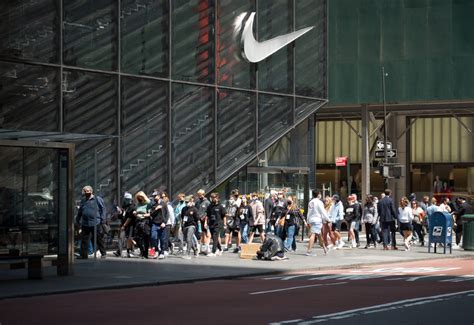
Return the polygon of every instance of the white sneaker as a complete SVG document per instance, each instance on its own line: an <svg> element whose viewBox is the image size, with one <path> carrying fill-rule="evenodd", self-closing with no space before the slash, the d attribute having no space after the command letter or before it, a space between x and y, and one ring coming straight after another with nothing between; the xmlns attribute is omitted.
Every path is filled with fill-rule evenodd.
<svg viewBox="0 0 474 325"><path fill-rule="evenodd" d="M217 250L216 254L217 256L221 256L223 252L222 250Z"/></svg>
<svg viewBox="0 0 474 325"><path fill-rule="evenodd" d="M329 244L327 247L328 250L334 249L334 245L333 244Z"/></svg>
<svg viewBox="0 0 474 325"><path fill-rule="evenodd" d="M310 251L308 251L304 254L307 256L315 256L315 254L314 254Z"/></svg>
<svg viewBox="0 0 474 325"><path fill-rule="evenodd" d="M216 257L216 254L211 252L212 253L208 253L207 256L210 257Z"/></svg>
<svg viewBox="0 0 474 325"><path fill-rule="evenodd" d="M185 255L181 258L188 260L192 259L191 258L191 256L187 255Z"/></svg>
<svg viewBox="0 0 474 325"><path fill-rule="evenodd" d="M158 259L164 259L165 257L165 255L164 254L160 254L158 257Z"/></svg>
<svg viewBox="0 0 474 325"><path fill-rule="evenodd" d="M164 251L164 256L166 256L164 257L169 256L169 252L168 251Z"/></svg>
<svg viewBox="0 0 474 325"><path fill-rule="evenodd" d="M352 248L356 248L357 246L357 245L356 241L352 241Z"/></svg>
<svg viewBox="0 0 474 325"><path fill-rule="evenodd" d="M340 240L338 246L336 247L340 249L344 247L345 243L343 240Z"/></svg>

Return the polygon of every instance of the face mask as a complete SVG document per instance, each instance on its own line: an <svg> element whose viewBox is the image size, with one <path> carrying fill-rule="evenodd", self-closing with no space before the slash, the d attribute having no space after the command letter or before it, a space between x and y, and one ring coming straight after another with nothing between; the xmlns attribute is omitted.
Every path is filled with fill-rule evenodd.
<svg viewBox="0 0 474 325"><path fill-rule="evenodd" d="M131 204L132 200L130 199L124 199L123 204L125 206L129 206Z"/></svg>
<svg viewBox="0 0 474 325"><path fill-rule="evenodd" d="M287 202L288 205L292 205L293 202L289 200Z"/></svg>
<svg viewBox="0 0 474 325"><path fill-rule="evenodd" d="M86 193L84 194L85 198L89 199L92 195L92 193Z"/></svg>

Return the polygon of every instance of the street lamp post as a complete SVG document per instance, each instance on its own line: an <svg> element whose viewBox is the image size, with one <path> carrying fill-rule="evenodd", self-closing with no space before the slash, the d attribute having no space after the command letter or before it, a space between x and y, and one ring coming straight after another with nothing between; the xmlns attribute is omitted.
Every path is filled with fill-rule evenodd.
<svg viewBox="0 0 474 325"><path fill-rule="evenodd" d="M387 122L386 101L386 96L385 81L385 77L388 76L388 73L385 73L384 66L382 66L382 84L383 100L384 122L384 160L383 167L384 185L384 189L388 189L388 176L385 175L385 166L386 166L388 162L387 149Z"/></svg>

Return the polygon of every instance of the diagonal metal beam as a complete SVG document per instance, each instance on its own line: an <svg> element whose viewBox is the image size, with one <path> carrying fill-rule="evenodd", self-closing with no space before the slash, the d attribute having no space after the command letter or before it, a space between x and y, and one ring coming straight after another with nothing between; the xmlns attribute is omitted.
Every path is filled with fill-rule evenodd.
<svg viewBox="0 0 474 325"><path fill-rule="evenodd" d="M465 128L471 135L473 132L459 117L452 111L450 111L450 114Z"/></svg>
<svg viewBox="0 0 474 325"><path fill-rule="evenodd" d="M343 120L351 129L359 138L362 138L362 136L358 130L353 127L351 123L344 118L345 117L341 115L341 117Z"/></svg>
<svg viewBox="0 0 474 325"><path fill-rule="evenodd" d="M398 140L408 131L409 131L418 118L419 117L415 117L411 119L410 123L403 132L399 135L398 134L397 140Z"/></svg>

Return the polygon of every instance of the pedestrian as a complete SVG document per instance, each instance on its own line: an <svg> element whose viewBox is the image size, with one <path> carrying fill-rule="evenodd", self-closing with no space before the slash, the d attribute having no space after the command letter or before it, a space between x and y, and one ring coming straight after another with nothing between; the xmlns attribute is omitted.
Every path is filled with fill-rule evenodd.
<svg viewBox="0 0 474 325"><path fill-rule="evenodd" d="M148 259L151 235L151 226L150 217L151 201L143 191L140 191L135 194L136 205L136 209L133 213L136 219L136 243L140 250L142 258Z"/></svg>
<svg viewBox="0 0 474 325"><path fill-rule="evenodd" d="M222 253L221 240L220 236L226 226L225 225L225 221L226 214L225 209L219 201L219 193L211 193L210 197L211 199L211 203L207 209L207 220L209 228L210 233L212 238L212 252L206 255L209 256L220 256Z"/></svg>
<svg viewBox="0 0 474 325"><path fill-rule="evenodd" d="M230 195L226 212L226 224L224 244L224 251L228 251L232 246L232 239L235 234L237 236L237 240L236 247L233 253L237 253L240 246L241 237L240 236L240 222L237 215L237 211L241 204L240 194L238 189L232 190Z"/></svg>
<svg viewBox="0 0 474 325"><path fill-rule="evenodd" d="M383 244L384 250L390 250L390 243L393 250L397 250L396 241L396 225L397 215L394 204L393 200L391 197L391 190L387 188L384 192L384 196L378 203L377 208L380 220L382 230L383 234Z"/></svg>
<svg viewBox="0 0 474 325"><path fill-rule="evenodd" d="M270 195L269 197L265 199L264 203L265 215L266 220L265 222L266 228L264 232L269 233L274 231L274 221L276 221L272 219L272 215L277 199L277 193L274 189L270 191ZM273 220L273 222L270 221Z"/></svg>
<svg viewBox="0 0 474 325"><path fill-rule="evenodd" d="M210 202L205 195L205 191L202 189L197 190L197 200L195 201L195 205L198 210L199 214L200 222L198 225L198 232L200 229L200 234L201 246L200 251L205 254L208 254L210 251L209 245L210 245L211 236L210 231L208 226L207 213L208 208L210 204Z"/></svg>
<svg viewBox="0 0 474 325"><path fill-rule="evenodd" d="M464 197L458 197L456 200L457 205L457 209L453 212L453 214L455 221L455 223L456 245L452 247L454 248L458 248L462 246L461 242L463 229L462 226L462 220L464 215L473 213L473 209L472 208L469 204Z"/></svg>
<svg viewBox="0 0 474 325"><path fill-rule="evenodd" d="M341 237L341 229L342 223L344 219L344 207L339 195L335 194L331 197L334 203L331 208L329 213L329 217L332 223L332 228L338 249L341 249L345 244Z"/></svg>
<svg viewBox="0 0 474 325"><path fill-rule="evenodd" d="M161 259L165 258L164 252L168 249L167 243L167 224L169 220L169 216L168 209L165 202L162 199L162 194L158 193L156 194L154 203L150 210L151 226L151 246L152 248L150 252L152 258L157 258Z"/></svg>
<svg viewBox="0 0 474 325"><path fill-rule="evenodd" d="M183 245L184 239L183 230L182 211L186 206L187 204L185 200L186 194L180 191L177 196L175 201L173 204L174 208L175 224L173 231L172 230L173 235L173 239L171 242L172 249L171 247L172 252L174 252L174 247L178 246L178 254L183 253ZM194 199L193 204L194 206ZM197 232L197 226L196 229Z"/></svg>
<svg viewBox="0 0 474 325"><path fill-rule="evenodd" d="M241 199L241 205L237 213L239 217L240 226L240 230L242 242L243 244L247 244L249 241L248 235L249 231L249 224L251 219L253 219L252 209L250 205L249 206L247 198L244 194Z"/></svg>
<svg viewBox="0 0 474 325"><path fill-rule="evenodd" d="M312 193L313 198L308 205L307 219L307 223L310 233L310 235L306 255L309 256L313 256L312 251L313 245L317 237L319 241L320 246L323 248L324 254L327 254L327 250L325 242L322 236L322 232L323 222L326 221L326 222L330 220L327 212L321 199L322 196L321 191L313 190Z"/></svg>
<svg viewBox="0 0 474 325"><path fill-rule="evenodd" d="M135 205L133 201L132 193L125 192L123 199L122 206L118 208L117 212L118 214L118 218L120 222L120 226L118 240L118 249L113 254L118 257L123 257L123 248L126 247L127 251L127 257L130 257L130 254L133 249L133 245L130 245L133 237L134 223L135 218L133 212L135 209Z"/></svg>
<svg viewBox="0 0 474 325"><path fill-rule="evenodd" d="M364 205L362 216L362 221L365 225L366 239L366 244L365 249L368 249L373 243L373 247L376 248L377 238L377 234L375 226L378 218L377 208L374 203L373 196L369 194L366 198L366 201Z"/></svg>
<svg viewBox="0 0 474 325"><path fill-rule="evenodd" d="M330 216L330 212L334 203L331 196L326 196L324 199L324 209L326 210L328 217L325 219L323 219L323 226L321 232L322 237L326 247L327 247L328 251L338 245L336 243L336 238L334 233L332 229L332 222ZM330 240L330 242L327 241Z"/></svg>
<svg viewBox="0 0 474 325"><path fill-rule="evenodd" d="M411 203L413 218L412 224L414 233L418 234L417 235L418 240L421 246L424 246L424 238L423 223L425 216L425 214L422 208L418 206L418 202L414 199Z"/></svg>
<svg viewBox="0 0 474 325"><path fill-rule="evenodd" d="M295 251L297 247L293 248L294 239L295 241L296 228L298 224L304 224L305 222L299 209L297 206L295 201L292 196L288 196L287 201L287 206L282 218L284 218L284 229L286 236L284 243L285 248L286 252L292 250ZM321 228L319 226L319 231Z"/></svg>
<svg viewBox="0 0 474 325"><path fill-rule="evenodd" d="M88 259L88 245L95 234L96 237L97 247L93 247L95 251L99 250L102 258L106 258L106 254L104 236L102 229L105 224L106 226L106 214L104 202L102 198L93 194L93 190L91 186L83 186L82 193L83 197L81 200L76 218L76 225L81 227L81 251L80 256L84 259Z"/></svg>
<svg viewBox="0 0 474 325"><path fill-rule="evenodd" d="M250 230L249 243L253 243L253 237L258 230L260 237L262 244L265 239L265 234L264 229L265 221L264 208L262 202L258 198L258 193L253 193L251 203L250 201L250 206L252 210L252 214L253 218L250 221Z"/></svg>
<svg viewBox="0 0 474 325"><path fill-rule="evenodd" d="M188 259L192 258L190 257L192 251L196 258L198 254L197 242L194 239L196 228L200 221L198 209L195 207L193 198L190 198L189 202L188 202L186 207L183 208L181 212L182 216L182 223L183 227L184 237L186 241L186 250L184 253L183 258Z"/></svg>
<svg viewBox="0 0 474 325"><path fill-rule="evenodd" d="M354 195L350 195L347 197L348 205L345 211L344 220L346 221L348 232L348 241L350 242L349 247L352 248L356 248L357 244L355 234L355 229L358 221L360 220L361 216L360 206L356 202L356 198Z"/></svg>
<svg viewBox="0 0 474 325"><path fill-rule="evenodd" d="M401 197L398 212L398 220L400 229L403 235L404 241L405 251L410 250L410 246L412 235L412 222L414 218L413 215L412 208L410 207L410 203L407 197Z"/></svg>

